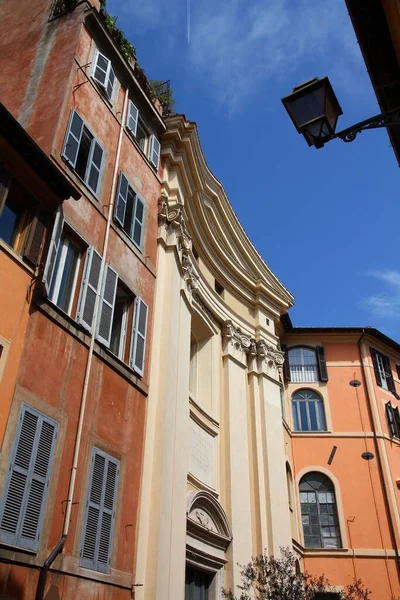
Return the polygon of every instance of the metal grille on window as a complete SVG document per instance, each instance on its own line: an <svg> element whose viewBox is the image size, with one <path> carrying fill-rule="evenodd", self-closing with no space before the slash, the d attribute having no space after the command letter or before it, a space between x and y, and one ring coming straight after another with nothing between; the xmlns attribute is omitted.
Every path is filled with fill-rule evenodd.
<svg viewBox="0 0 400 600"><path fill-rule="evenodd" d="M338 520L335 494L333 485L329 478L322 474L317 472L307 474L301 479L299 488L304 539L304 544L306 548L323 548L332 549L341 547L341 540Z"/></svg>
<svg viewBox="0 0 400 600"><path fill-rule="evenodd" d="M289 350L288 354L289 356L290 376L291 382L302 382L309 383L318 381L318 366L316 353L314 350L306 348L294 348Z"/></svg>

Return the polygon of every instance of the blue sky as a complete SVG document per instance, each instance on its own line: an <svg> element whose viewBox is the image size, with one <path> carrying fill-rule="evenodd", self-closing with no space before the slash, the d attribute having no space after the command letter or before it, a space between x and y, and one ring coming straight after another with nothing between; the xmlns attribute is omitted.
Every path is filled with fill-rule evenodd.
<svg viewBox="0 0 400 600"><path fill-rule="evenodd" d="M400 270L398 224L400 220L399 182L400 172L385 130L364 132L350 145L336 139L320 150L310 149L295 130L279 100L296 85L315 76L329 76L343 109L338 130L376 114L379 110L343 0L148 0L108 0L107 9L118 17L118 24L136 47L139 61L150 78L170 79L179 112L197 123L204 153L211 169L224 186L232 204L247 233L267 263L295 297L295 305L290 314L296 326L374 326L400 342Z"/></svg>

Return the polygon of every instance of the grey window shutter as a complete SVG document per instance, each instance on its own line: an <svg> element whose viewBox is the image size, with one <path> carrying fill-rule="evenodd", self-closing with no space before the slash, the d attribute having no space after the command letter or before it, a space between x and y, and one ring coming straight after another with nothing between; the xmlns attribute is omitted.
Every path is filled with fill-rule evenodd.
<svg viewBox="0 0 400 600"><path fill-rule="evenodd" d="M116 505L119 470L119 461L96 448L93 448L89 487L83 531L80 558L80 563L82 567L100 571L106 573L110 571L111 565L111 555Z"/></svg>
<svg viewBox="0 0 400 600"><path fill-rule="evenodd" d="M11 179L8 173L4 168L0 166L0 210L1 212L2 204L6 197Z"/></svg>
<svg viewBox="0 0 400 600"><path fill-rule="evenodd" d="M290 369L289 360L288 350L287 346L282 344L281 347L284 354L283 374L286 381L291 381Z"/></svg>
<svg viewBox="0 0 400 600"><path fill-rule="evenodd" d="M23 256L34 265L38 266L47 226L47 216L42 211L38 210L32 220L26 242L23 251Z"/></svg>
<svg viewBox="0 0 400 600"><path fill-rule="evenodd" d="M0 541L33 551L38 549L40 534L48 488L57 432L57 423L33 409L24 405L22 407L12 455L0 510Z"/></svg>
<svg viewBox="0 0 400 600"><path fill-rule="evenodd" d="M120 173L118 186L117 197L115 205L114 216L115 220L123 227L124 226L128 194L129 183L122 171Z"/></svg>
<svg viewBox="0 0 400 600"><path fill-rule="evenodd" d="M158 168L160 155L160 143L157 138L153 135L151 135L150 138L149 159L156 168Z"/></svg>
<svg viewBox="0 0 400 600"><path fill-rule="evenodd" d="M143 375L144 369L145 350L146 340L147 326L148 308L144 301L139 296L135 300L135 307L132 338L131 342L130 363L130 367L134 369L139 375Z"/></svg>
<svg viewBox="0 0 400 600"><path fill-rule="evenodd" d="M113 93L115 81L115 73L110 63L108 74L106 89L107 94L109 99L112 100Z"/></svg>
<svg viewBox="0 0 400 600"><path fill-rule="evenodd" d="M136 195L135 209L133 222L132 225L132 231L131 238L140 249L142 248L143 236L144 228L145 206L142 200Z"/></svg>
<svg viewBox="0 0 400 600"><path fill-rule="evenodd" d="M324 349L325 348L321 346L317 346L316 348L316 352L318 364L319 372L319 377L320 381L324 381L322 382L328 381L328 374L325 356Z"/></svg>
<svg viewBox="0 0 400 600"><path fill-rule="evenodd" d="M90 153L85 177L85 181L94 194L97 194L98 190L104 154L103 149L97 140L93 137L91 144Z"/></svg>
<svg viewBox="0 0 400 600"><path fill-rule="evenodd" d="M95 59L94 62L93 77L101 86L105 88L107 83L109 67L110 67L110 60L98 51L96 51Z"/></svg>
<svg viewBox="0 0 400 600"><path fill-rule="evenodd" d="M377 384L377 385L382 387L382 384L380 372L378 367L377 358L377 352L374 348L370 347L371 356L372 358L375 376Z"/></svg>
<svg viewBox="0 0 400 600"><path fill-rule="evenodd" d="M97 337L99 341L103 343L109 348L110 342L114 309L118 277L117 272L108 265L107 264L104 271L102 293L100 303L100 315L98 323L98 330Z"/></svg>
<svg viewBox="0 0 400 600"><path fill-rule="evenodd" d="M90 333L92 330L92 325L97 294L99 289L101 265L102 259L100 255L95 251L93 247L89 247L86 253L86 257L83 277L80 294L79 305L77 316L77 321L85 327Z"/></svg>
<svg viewBox="0 0 400 600"><path fill-rule="evenodd" d="M137 132L138 118L139 112L137 108L133 103L132 101L129 101L128 115L127 122L127 128L135 137Z"/></svg>
<svg viewBox="0 0 400 600"><path fill-rule="evenodd" d="M60 206L56 213L52 234L50 242L46 261L43 276L43 280L47 294L49 294L55 263L63 228L64 220L62 209Z"/></svg>
<svg viewBox="0 0 400 600"><path fill-rule="evenodd" d="M75 168L83 130L83 120L74 109L71 113L63 149L62 156Z"/></svg>

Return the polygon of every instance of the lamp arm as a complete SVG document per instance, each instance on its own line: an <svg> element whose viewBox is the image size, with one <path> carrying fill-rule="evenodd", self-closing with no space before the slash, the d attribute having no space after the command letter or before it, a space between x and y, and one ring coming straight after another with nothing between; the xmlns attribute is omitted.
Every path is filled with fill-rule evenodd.
<svg viewBox="0 0 400 600"><path fill-rule="evenodd" d="M380 114L358 123L346 129L334 134L330 139L340 138L345 142L352 142L360 132L367 130L392 126L400 126L400 106L390 111Z"/></svg>

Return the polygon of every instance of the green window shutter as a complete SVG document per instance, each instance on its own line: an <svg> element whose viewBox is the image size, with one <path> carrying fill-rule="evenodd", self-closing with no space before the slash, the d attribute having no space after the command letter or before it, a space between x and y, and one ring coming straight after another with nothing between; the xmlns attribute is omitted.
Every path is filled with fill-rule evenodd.
<svg viewBox="0 0 400 600"><path fill-rule="evenodd" d="M97 195L102 167L103 161L104 152L102 147L98 141L94 137L91 142L91 146L88 161L85 177L85 181L94 194Z"/></svg>
<svg viewBox="0 0 400 600"><path fill-rule="evenodd" d="M385 406L388 424L389 430L391 437L396 436L396 427L394 411L392 406L390 402L387 402Z"/></svg>
<svg viewBox="0 0 400 600"><path fill-rule="evenodd" d="M30 407L23 405L22 407L12 455L0 509L0 542L34 551L38 550L41 527L43 518L57 433L57 423Z"/></svg>
<svg viewBox="0 0 400 600"><path fill-rule="evenodd" d="M317 346L315 350L316 350L317 359L318 363L319 375L319 379L324 382L328 381L328 374L325 356L324 349L325 348L321 346Z"/></svg>
<svg viewBox="0 0 400 600"><path fill-rule="evenodd" d="M77 315L77 321L85 327L90 333L92 330L92 326L95 304L100 282L100 275L102 259L100 255L95 251L93 247L89 247L86 253L85 265L79 300L79 307Z"/></svg>
<svg viewBox="0 0 400 600"><path fill-rule="evenodd" d="M108 265L107 264L104 271L103 280L102 293L100 301L100 316L98 322L98 328L97 337L99 341L103 343L109 348L110 342L113 318L116 293L117 288L118 276L117 272Z"/></svg>
<svg viewBox="0 0 400 600"><path fill-rule="evenodd" d="M378 367L377 358L377 352L374 348L370 347L371 357L372 357L373 365L376 381L378 386L382 387L382 382L380 372Z"/></svg>
<svg viewBox="0 0 400 600"><path fill-rule="evenodd" d="M115 516L119 470L120 461L93 447L89 487L83 531L80 558L80 566L106 573L110 572L111 564L111 555Z"/></svg>
<svg viewBox="0 0 400 600"><path fill-rule="evenodd" d="M284 353L284 360L283 369L284 379L287 381L291 381L290 368L289 361L288 350L287 346L282 344L281 346L282 350Z"/></svg>
<svg viewBox="0 0 400 600"><path fill-rule="evenodd" d="M136 371L139 375L143 375L144 371L145 350L146 342L147 327L148 307L140 297L135 298L135 306L133 328L131 343L130 362L130 367Z"/></svg>
<svg viewBox="0 0 400 600"><path fill-rule="evenodd" d="M132 136L136 136L137 131L138 119L139 112L137 107L135 106L131 100L129 100L129 104L127 120L127 129L134 135Z"/></svg>
<svg viewBox="0 0 400 600"><path fill-rule="evenodd" d="M382 355L383 359L386 377L387 386L389 391L396 395L396 389L394 381L391 366L390 359L387 355Z"/></svg>
<svg viewBox="0 0 400 600"><path fill-rule="evenodd" d="M125 220L126 209L128 197L128 192L129 184L127 179L121 170L120 174L118 186L117 196L115 204L114 214L114 218L123 228Z"/></svg>
<svg viewBox="0 0 400 600"><path fill-rule="evenodd" d="M149 155L149 159L156 169L158 169L161 149L160 143L157 138L153 135L150 136Z"/></svg>
<svg viewBox="0 0 400 600"><path fill-rule="evenodd" d="M397 407L393 409L393 413L395 426L395 437L400 438L400 419L399 408Z"/></svg>
<svg viewBox="0 0 400 600"><path fill-rule="evenodd" d="M132 232L131 237L135 244L141 249L143 241L144 220L145 214L145 207L143 202L136 194L134 217L132 225Z"/></svg>
<svg viewBox="0 0 400 600"><path fill-rule="evenodd" d="M70 117L65 139L62 156L75 168L83 130L83 120L75 110L72 110Z"/></svg>

